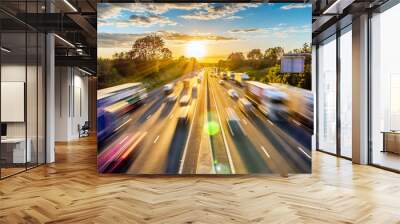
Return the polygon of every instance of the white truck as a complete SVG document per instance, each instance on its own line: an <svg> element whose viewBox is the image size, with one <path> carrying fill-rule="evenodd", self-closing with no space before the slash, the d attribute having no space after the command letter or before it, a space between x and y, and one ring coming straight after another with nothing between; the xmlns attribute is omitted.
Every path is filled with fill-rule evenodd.
<svg viewBox="0 0 400 224"><path fill-rule="evenodd" d="M303 125L309 129L313 130L313 120L314 100L313 93L309 90L304 89L288 85L282 84L272 84L274 87L278 88L283 92L287 93L288 98L286 102L288 109L289 116L295 121Z"/></svg>
<svg viewBox="0 0 400 224"><path fill-rule="evenodd" d="M250 78L248 74L244 73L235 73L234 76L234 80L238 85L243 86L244 86L245 81L249 80Z"/></svg>
<svg viewBox="0 0 400 224"><path fill-rule="evenodd" d="M270 119L274 121L278 121L283 119L287 119L288 113L288 107L286 103L288 98L288 95L277 87L263 83L255 81L247 81L245 88L245 94L246 98L250 101L264 114Z"/></svg>

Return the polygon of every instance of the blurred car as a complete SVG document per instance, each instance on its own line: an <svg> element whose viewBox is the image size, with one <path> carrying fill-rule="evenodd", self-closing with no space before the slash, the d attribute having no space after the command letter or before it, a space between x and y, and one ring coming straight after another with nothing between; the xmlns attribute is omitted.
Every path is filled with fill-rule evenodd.
<svg viewBox="0 0 400 224"><path fill-rule="evenodd" d="M221 85L225 84L224 83L224 81L223 80L219 80L218 84L219 83Z"/></svg>
<svg viewBox="0 0 400 224"><path fill-rule="evenodd" d="M243 133L243 129L240 123L240 119L233 109L229 107L226 109L227 115L227 123L230 131L233 137L234 135L235 137L235 133L238 134Z"/></svg>
<svg viewBox="0 0 400 224"><path fill-rule="evenodd" d="M185 106L188 105L191 99L190 95L185 95L180 99L179 103L181 106Z"/></svg>
<svg viewBox="0 0 400 224"><path fill-rule="evenodd" d="M192 95L195 99L197 97L198 89L198 85L196 84L192 86Z"/></svg>
<svg viewBox="0 0 400 224"><path fill-rule="evenodd" d="M167 84L163 86L163 90L164 94L168 95L169 94L172 92L174 86L171 82L170 84Z"/></svg>
<svg viewBox="0 0 400 224"><path fill-rule="evenodd" d="M233 99L238 99L239 97L239 96L236 90L232 89L229 89L228 91L228 95Z"/></svg>
<svg viewBox="0 0 400 224"><path fill-rule="evenodd" d="M191 80L192 79L188 78L186 79L185 79L181 82L183 82L183 88L186 89L190 87Z"/></svg>
<svg viewBox="0 0 400 224"><path fill-rule="evenodd" d="M189 106L183 106L185 107L181 107L180 112L178 118L178 124L186 124L188 122L189 118Z"/></svg>
<svg viewBox="0 0 400 224"><path fill-rule="evenodd" d="M177 98L177 95L170 95L166 97L166 102L168 103L172 103L176 102Z"/></svg>
<svg viewBox="0 0 400 224"><path fill-rule="evenodd" d="M248 100L245 98L240 98L239 101L239 108L245 115L252 112L254 108L253 104Z"/></svg>

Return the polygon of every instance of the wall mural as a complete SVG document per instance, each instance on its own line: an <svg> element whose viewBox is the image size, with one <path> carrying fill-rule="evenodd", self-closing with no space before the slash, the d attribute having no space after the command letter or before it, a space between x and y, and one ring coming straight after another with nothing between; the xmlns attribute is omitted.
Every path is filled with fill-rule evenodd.
<svg viewBox="0 0 400 224"><path fill-rule="evenodd" d="M98 172L104 173L149 174L282 174L311 172L311 138L313 126L313 96L311 92L311 4L255 3L98 3L98 81L97 108Z"/></svg>

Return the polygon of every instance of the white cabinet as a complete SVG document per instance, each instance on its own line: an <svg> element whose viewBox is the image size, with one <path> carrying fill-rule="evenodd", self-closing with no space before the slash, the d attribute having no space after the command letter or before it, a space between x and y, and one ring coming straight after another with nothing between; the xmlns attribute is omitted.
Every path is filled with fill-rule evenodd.
<svg viewBox="0 0 400 224"><path fill-rule="evenodd" d="M2 145L6 145L6 147L11 147L12 149L12 162L17 164L18 163L32 162L31 161L32 154L31 152L32 142L30 138L28 138L25 143L25 138L9 138L5 139L2 139L1 142ZM27 143L26 152L25 149L25 144Z"/></svg>

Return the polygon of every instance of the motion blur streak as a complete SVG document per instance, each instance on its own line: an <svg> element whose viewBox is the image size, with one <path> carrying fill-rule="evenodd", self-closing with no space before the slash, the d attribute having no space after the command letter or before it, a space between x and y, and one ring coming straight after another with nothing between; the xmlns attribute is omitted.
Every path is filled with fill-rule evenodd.
<svg viewBox="0 0 400 224"><path fill-rule="evenodd" d="M138 133L133 136L129 137L127 136L122 139L122 141L118 142L114 146L107 150L102 152L99 156L98 161L99 167L99 171L102 172L106 171L109 165L113 162L117 160L119 156L135 139L139 134L140 133Z"/></svg>
<svg viewBox="0 0 400 224"><path fill-rule="evenodd" d="M146 133L142 133L135 141L131 143L130 147L122 152L123 153L118 159L114 166L111 168L111 172L112 171L118 168L132 152L138 145L143 139L147 134L147 131ZM133 137L132 139L134 139Z"/></svg>

